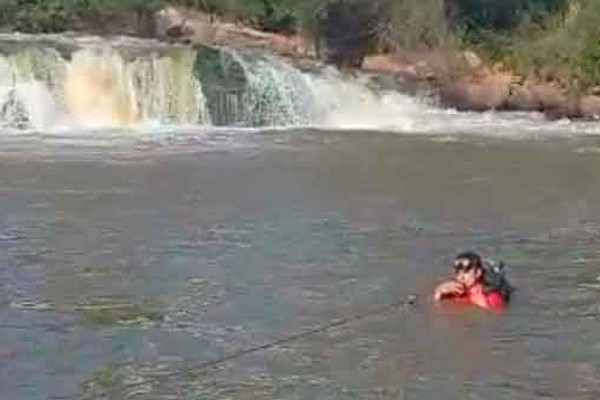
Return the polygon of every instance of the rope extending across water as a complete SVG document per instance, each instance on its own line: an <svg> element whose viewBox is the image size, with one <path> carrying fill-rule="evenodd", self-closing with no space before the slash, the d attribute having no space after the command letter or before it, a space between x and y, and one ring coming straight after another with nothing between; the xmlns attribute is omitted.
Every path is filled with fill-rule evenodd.
<svg viewBox="0 0 600 400"><path fill-rule="evenodd" d="M267 343L246 348L240 350L219 358L183 368L179 369L167 374L161 375L161 378L169 378L184 374L188 374L193 371L199 371L211 368L246 355L275 347L304 338L314 334L328 331L328 330L362 320L394 310L401 307L405 308L416 304L416 296L411 295L395 303L382 305L361 313L356 314L346 317L336 319L326 324L314 327ZM148 380L141 380L121 386L117 389L103 391L94 393L84 397L84 399L98 398L102 398L117 390L121 391L141 386L151 382Z"/></svg>

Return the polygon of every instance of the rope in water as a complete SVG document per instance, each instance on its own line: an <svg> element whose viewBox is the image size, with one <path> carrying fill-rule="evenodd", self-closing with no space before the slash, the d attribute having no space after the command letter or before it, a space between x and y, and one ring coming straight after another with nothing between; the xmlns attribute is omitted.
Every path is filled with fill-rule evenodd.
<svg viewBox="0 0 600 400"><path fill-rule="evenodd" d="M161 378L168 378L196 371L200 371L217 366L231 360L236 359L249 354L279 346L318 333L327 331L331 329L345 325L388 312L394 309L411 306L416 303L416 297L412 295L404 299L395 303L383 305L372 309L365 312L337 319L326 324L315 327L263 344L242 349L220 358L208 361L202 363L177 370L167 374L161 375ZM118 390L125 390L141 386L148 383L148 380L142 380L118 387ZM105 391L100 393L96 392L93 397L104 397L113 391Z"/></svg>

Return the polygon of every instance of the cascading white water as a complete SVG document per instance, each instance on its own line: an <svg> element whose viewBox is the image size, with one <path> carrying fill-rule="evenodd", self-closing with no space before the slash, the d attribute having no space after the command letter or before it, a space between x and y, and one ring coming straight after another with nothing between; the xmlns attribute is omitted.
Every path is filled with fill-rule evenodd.
<svg viewBox="0 0 600 400"><path fill-rule="evenodd" d="M207 96L209 109L214 123L218 125L233 126L289 126L310 125L318 122L313 117L314 101L310 85L310 77L279 57L251 52L242 52L230 49L221 49L202 52L199 57L197 73Z"/></svg>
<svg viewBox="0 0 600 400"><path fill-rule="evenodd" d="M271 57L262 57L249 64L243 64L246 75L248 87L243 96L244 108L249 117L246 122L252 125L270 125L281 126L290 125L294 126L301 125L320 124L315 119L314 109L317 104L311 90L310 77L302 73L297 69L277 58Z"/></svg>
<svg viewBox="0 0 600 400"><path fill-rule="evenodd" d="M109 40L97 38L74 38L63 36L0 35L0 128L45 130L52 130L57 127L88 128L135 128L150 125L190 126L207 125L244 127L291 127L306 126L330 129L371 129L431 133L467 132L505 135L506 130L532 132L543 130L541 119L528 114L459 113L434 107L421 99L392 90L373 89L365 76L346 76L333 68L316 65L301 68L282 58L254 51L167 45L156 42L124 38Z"/></svg>
<svg viewBox="0 0 600 400"><path fill-rule="evenodd" d="M168 57L160 57L155 54L137 58L129 62L125 61L121 55L109 49L93 50L84 49L74 54L68 68L68 73L65 83L68 109L79 125L106 126L116 125L125 126L151 121L158 121L164 123L195 124L209 122L204 106L204 99L200 85L193 73L195 55L192 51L184 50Z"/></svg>
<svg viewBox="0 0 600 400"><path fill-rule="evenodd" d="M50 46L30 45L3 55L0 51L0 126L25 129L48 129L56 126L93 127L130 127L151 122L174 124L205 124L210 122L201 86L193 71L197 53L189 48L170 48L168 52L149 51L128 57L108 44L81 46L66 57Z"/></svg>
<svg viewBox="0 0 600 400"><path fill-rule="evenodd" d="M369 88L366 83L357 78L341 76L339 72L332 68L328 68L317 75L311 76L309 82L315 105L315 114L321 126L329 128L369 129L378 128L398 129L407 131L414 128L414 115L423 112L427 107L419 102L416 98L394 91L386 91L378 92Z"/></svg>
<svg viewBox="0 0 600 400"><path fill-rule="evenodd" d="M216 125L233 126L277 127L302 126L330 129L359 129L438 134L467 133L503 136L536 133L542 130L568 132L582 128L588 131L597 131L596 126L582 125L569 125L559 122L544 121L538 113L466 113L435 107L433 98L407 95L394 88L385 89L385 85L371 85L368 77L347 75L341 73L332 67L312 66L306 70L300 69L276 56L228 49L222 49L212 55L200 53L198 73L213 121Z"/></svg>
<svg viewBox="0 0 600 400"><path fill-rule="evenodd" d="M333 68L319 68L310 72L304 72L278 57L270 55L247 53L231 50L223 50L215 60L202 68L199 73L208 97L213 118L219 125L250 126L310 126L332 128L351 128L362 127L373 128L391 126L404 129L410 126L410 115L425 108L415 98L392 91L381 93L374 91L359 79L343 75ZM220 78L214 76L213 69L220 69Z"/></svg>
<svg viewBox="0 0 600 400"><path fill-rule="evenodd" d="M17 127L21 128L28 127L39 129L52 125L59 113L58 105L65 96L61 84L65 76L66 64L55 49L46 49L28 48L21 52L7 57L0 55L0 126Z"/></svg>

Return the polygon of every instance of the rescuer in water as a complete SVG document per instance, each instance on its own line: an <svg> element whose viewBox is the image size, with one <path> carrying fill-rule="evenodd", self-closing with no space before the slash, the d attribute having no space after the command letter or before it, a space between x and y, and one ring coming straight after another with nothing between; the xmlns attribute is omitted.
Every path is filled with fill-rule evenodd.
<svg viewBox="0 0 600 400"><path fill-rule="evenodd" d="M460 303L475 305L490 310L503 310L508 304L512 290L512 286L508 282L503 274L502 265L485 267L483 261L479 254L472 252L463 252L457 256L454 262L454 274L453 278L442 283L437 286L434 293L434 297L436 301L448 300Z"/></svg>

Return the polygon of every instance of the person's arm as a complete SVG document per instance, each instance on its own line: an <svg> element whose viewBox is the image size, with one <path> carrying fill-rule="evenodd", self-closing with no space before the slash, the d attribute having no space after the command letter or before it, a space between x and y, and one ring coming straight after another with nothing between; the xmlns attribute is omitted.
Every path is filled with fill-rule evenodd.
<svg viewBox="0 0 600 400"><path fill-rule="evenodd" d="M464 285L454 280L449 280L438 285L435 290L434 295L435 300L441 300L446 298L459 297L464 295L466 291Z"/></svg>

